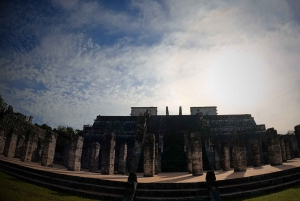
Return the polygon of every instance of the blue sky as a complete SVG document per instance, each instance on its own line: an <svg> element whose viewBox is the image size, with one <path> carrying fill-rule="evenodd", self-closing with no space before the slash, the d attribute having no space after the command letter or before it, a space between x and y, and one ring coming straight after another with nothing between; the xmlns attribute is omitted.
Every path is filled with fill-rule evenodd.
<svg viewBox="0 0 300 201"><path fill-rule="evenodd" d="M46 123L51 126L66 125L81 129L84 124L92 124L97 115L129 115L131 106L157 106L159 114L165 114L165 106L169 107L170 114L177 114L181 105L183 109L183 114L189 114L189 106L218 106L218 114L252 114L256 122L277 129L279 133L285 133L300 122L300 2L295 0L242 1L238 0L218 1L183 1L179 0L161 1L137 1L133 0L115 1L47 0L49 1L4 1L0 5L0 93L6 102L14 106L15 111L34 116L34 121L38 123Z"/></svg>

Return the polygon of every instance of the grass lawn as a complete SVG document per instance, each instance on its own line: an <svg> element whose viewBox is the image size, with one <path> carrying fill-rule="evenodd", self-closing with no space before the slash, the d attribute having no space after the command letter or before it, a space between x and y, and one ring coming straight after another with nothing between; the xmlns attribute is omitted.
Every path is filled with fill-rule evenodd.
<svg viewBox="0 0 300 201"><path fill-rule="evenodd" d="M96 199L88 199L70 195L54 191L41 187L28 183L11 176L7 175L0 171L0 201L96 201ZM262 196L254 198L240 199L234 200L237 201L286 201L284 200L293 201L300 201L300 187L299 185L292 188L287 189L280 192Z"/></svg>
<svg viewBox="0 0 300 201"><path fill-rule="evenodd" d="M270 194L257 197L253 198L241 199L233 200L236 201L299 201L300 199L300 185L297 185L297 186L284 190L283 190L279 192Z"/></svg>
<svg viewBox="0 0 300 201"><path fill-rule="evenodd" d="M0 201L97 201L94 199L89 199L73 196L72 195L54 191L28 183L6 174L0 171Z"/></svg>

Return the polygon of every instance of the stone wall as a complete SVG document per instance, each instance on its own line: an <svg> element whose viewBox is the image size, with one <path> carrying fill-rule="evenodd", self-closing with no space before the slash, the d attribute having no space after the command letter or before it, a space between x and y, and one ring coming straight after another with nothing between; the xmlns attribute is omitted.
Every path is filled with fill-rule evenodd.
<svg viewBox="0 0 300 201"><path fill-rule="evenodd" d="M189 135L191 135L191 150L192 168L192 175L194 176L198 176L203 175L203 169L202 152L201 134L202 133L197 132L193 132Z"/></svg>
<svg viewBox="0 0 300 201"><path fill-rule="evenodd" d="M68 164L67 169L73 171L80 171L81 169L81 156L82 152L83 138L82 136L76 135L74 137L70 146L68 160Z"/></svg>
<svg viewBox="0 0 300 201"><path fill-rule="evenodd" d="M102 154L102 158L101 173L102 174L108 175L112 175L114 172L115 151L115 143L116 145L115 138L115 134L111 133L112 134L106 134L105 137L105 143Z"/></svg>
<svg viewBox="0 0 300 201"><path fill-rule="evenodd" d="M95 142L91 144L90 159L89 171L94 172L96 172L98 169L98 165L100 150L100 144L96 142Z"/></svg>
<svg viewBox="0 0 300 201"><path fill-rule="evenodd" d="M276 130L273 129L275 128L269 128L268 130L267 128L265 135L266 135L266 139L268 144L268 149L269 161L270 165L274 166L277 165L281 165L282 163L282 156L280 144L280 140Z"/></svg>
<svg viewBox="0 0 300 201"><path fill-rule="evenodd" d="M52 167L53 165L54 158L55 152L56 142L57 138L57 134L53 132L50 131L48 132L47 133L44 141L45 143L43 147L43 149L41 163L42 166L47 166Z"/></svg>
<svg viewBox="0 0 300 201"><path fill-rule="evenodd" d="M144 148L143 147L144 159L143 165L144 167L144 176L147 177L153 177L155 174L155 136L152 134L147 133L145 137Z"/></svg>
<svg viewBox="0 0 300 201"><path fill-rule="evenodd" d="M233 138L233 147L232 152L234 171L236 172L245 171L246 169L247 162L246 149L246 140L242 135L242 134L238 132L234 132L232 136Z"/></svg>

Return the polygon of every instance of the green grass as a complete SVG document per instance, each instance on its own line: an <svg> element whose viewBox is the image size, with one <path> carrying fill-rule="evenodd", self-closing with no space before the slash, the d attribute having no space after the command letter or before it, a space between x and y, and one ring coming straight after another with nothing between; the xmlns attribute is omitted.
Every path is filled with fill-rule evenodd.
<svg viewBox="0 0 300 201"><path fill-rule="evenodd" d="M97 201L94 199L89 199L78 197L63 193L54 191L28 183L11 176L3 173L4 172L0 172L0 200L3 201Z"/></svg>
<svg viewBox="0 0 300 201"><path fill-rule="evenodd" d="M300 199L300 185L297 185L297 186L287 189L283 190L279 192L270 194L257 197L253 198L241 199L234 200L237 201L286 201L284 200L291 201L299 201Z"/></svg>
<svg viewBox="0 0 300 201"><path fill-rule="evenodd" d="M0 171L0 201L60 201L96 201L96 199L88 199L58 192L54 191L41 187L25 182L14 177L7 175ZM241 199L237 199L234 201L282 201L286 200L291 201L300 201L300 185L291 188L287 189L279 192L253 198Z"/></svg>

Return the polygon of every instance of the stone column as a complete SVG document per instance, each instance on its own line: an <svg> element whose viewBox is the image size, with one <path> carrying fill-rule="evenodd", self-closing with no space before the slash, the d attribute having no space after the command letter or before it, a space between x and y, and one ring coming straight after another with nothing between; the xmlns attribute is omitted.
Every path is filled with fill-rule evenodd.
<svg viewBox="0 0 300 201"><path fill-rule="evenodd" d="M82 149L81 166L82 169L89 169L90 163L91 148L91 144L93 144L89 142L84 140L83 146Z"/></svg>
<svg viewBox="0 0 300 201"><path fill-rule="evenodd" d="M13 129L8 135L6 139L4 149L3 154L7 157L13 158L15 154L16 147L18 136L18 135L13 132Z"/></svg>
<svg viewBox="0 0 300 201"><path fill-rule="evenodd" d="M128 143L127 150L127 164L128 172L131 173L135 173L135 167L134 169L135 165L134 166L135 161L134 156L135 156L134 151L134 146L129 146L129 145Z"/></svg>
<svg viewBox="0 0 300 201"><path fill-rule="evenodd" d="M152 134L146 133L144 144L143 152L144 156L144 177L153 177L155 174L155 138L154 134Z"/></svg>
<svg viewBox="0 0 300 201"><path fill-rule="evenodd" d="M34 138L33 140L33 138L32 131L28 131L30 132L26 133L24 143L23 141L23 145L21 155L21 161L28 162L30 162L32 158L33 148L32 146Z"/></svg>
<svg viewBox="0 0 300 201"><path fill-rule="evenodd" d="M90 160L89 171L92 172L96 172L98 169L99 154L100 150L100 144L98 142L94 142L91 144L90 155Z"/></svg>
<svg viewBox="0 0 300 201"><path fill-rule="evenodd" d="M155 174L158 174L158 163L157 165L158 161L157 158L158 160L158 143L155 143Z"/></svg>
<svg viewBox="0 0 300 201"><path fill-rule="evenodd" d="M45 139L45 143L43 149L41 163L42 166L48 166L52 167L53 165L55 151L57 136L57 134L53 132L47 132L46 135Z"/></svg>
<svg viewBox="0 0 300 201"><path fill-rule="evenodd" d="M215 145L214 148L214 152L215 166L215 170L219 170L221 169L221 165L220 161L221 163L220 156L220 145Z"/></svg>
<svg viewBox="0 0 300 201"><path fill-rule="evenodd" d="M82 151L83 141L83 137L78 135L76 135L73 139L70 146L68 160L68 170L75 171L80 171L81 167L81 159Z"/></svg>
<svg viewBox="0 0 300 201"><path fill-rule="evenodd" d="M298 125L294 127L295 131L295 135L298 147L298 157L300 157L300 125Z"/></svg>
<svg viewBox="0 0 300 201"><path fill-rule="evenodd" d="M290 147L288 140L285 141L286 154L286 158L287 160L291 160L291 156Z"/></svg>
<svg viewBox="0 0 300 201"><path fill-rule="evenodd" d="M271 166L280 165L282 164L282 157L280 145L280 141L276 130L273 129L275 128L270 128L266 130L265 134L267 139L268 145L268 149L269 161Z"/></svg>
<svg viewBox="0 0 300 201"><path fill-rule="evenodd" d="M106 134L105 137L105 144L102 155L102 163L101 174L107 175L111 175L114 173L114 169L115 151L115 134L111 133L112 134Z"/></svg>
<svg viewBox="0 0 300 201"><path fill-rule="evenodd" d="M126 173L126 169L127 153L127 144L125 142L121 142L120 145L119 157L118 172L120 174L124 174Z"/></svg>
<svg viewBox="0 0 300 201"><path fill-rule="evenodd" d="M282 156L283 163L284 162L288 161L287 160L287 158L286 155L287 157L285 144L284 142L284 139L280 139L280 144Z"/></svg>
<svg viewBox="0 0 300 201"><path fill-rule="evenodd" d="M193 176L196 176L203 175L203 171L202 154L202 149L201 138L201 134L198 132L192 132L191 135L191 142L190 140L191 148L192 168L192 172Z"/></svg>
<svg viewBox="0 0 300 201"><path fill-rule="evenodd" d="M4 149L5 145L6 137L4 135L4 130L1 130L0 133L0 154L3 154Z"/></svg>
<svg viewBox="0 0 300 201"><path fill-rule="evenodd" d="M156 162L155 165L155 173L157 174L161 172L161 154L160 149L158 143L157 145L157 149L156 147L157 153L155 157Z"/></svg>
<svg viewBox="0 0 300 201"><path fill-rule="evenodd" d="M246 171L247 160L246 153L245 140L241 133L237 132L235 132L232 134L233 140L233 147L232 152L233 162L234 172Z"/></svg>
<svg viewBox="0 0 300 201"><path fill-rule="evenodd" d="M223 171L229 171L230 169L230 149L227 143L225 142L222 147L222 151L223 151L222 155L223 161L223 168L222 166Z"/></svg>
<svg viewBox="0 0 300 201"><path fill-rule="evenodd" d="M251 145L252 153L253 167L260 167L261 165L261 159L259 145L257 140L255 139L253 139Z"/></svg>
<svg viewBox="0 0 300 201"><path fill-rule="evenodd" d="M190 175L192 172L192 159L191 144L191 133L185 132L186 140L186 152L187 166L187 170Z"/></svg>

